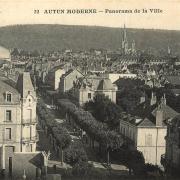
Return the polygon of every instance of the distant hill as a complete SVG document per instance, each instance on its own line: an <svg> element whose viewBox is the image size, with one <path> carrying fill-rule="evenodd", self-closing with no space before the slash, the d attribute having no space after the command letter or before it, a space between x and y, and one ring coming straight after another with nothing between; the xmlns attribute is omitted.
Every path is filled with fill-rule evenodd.
<svg viewBox="0 0 180 180"><path fill-rule="evenodd" d="M0 27L0 45L4 46L8 48L13 48L15 47L28 50L35 50L35 49L43 51L56 50L60 50L65 48L77 50L87 50L91 48L101 48L108 49L112 50L120 48L121 44L122 34L122 28L114 28L94 26L84 26L62 25L16 25L12 26ZM180 31L158 30L131 29L127 29L127 34L129 43L131 43L134 38L137 48L140 49L151 49L155 53L160 50L162 54L163 53L167 52L168 44L174 53L180 54Z"/></svg>

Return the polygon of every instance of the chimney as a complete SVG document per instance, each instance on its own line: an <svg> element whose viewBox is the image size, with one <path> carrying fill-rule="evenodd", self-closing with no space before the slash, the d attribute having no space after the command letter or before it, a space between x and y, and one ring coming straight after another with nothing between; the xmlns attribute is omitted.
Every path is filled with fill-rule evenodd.
<svg viewBox="0 0 180 180"><path fill-rule="evenodd" d="M161 109L161 105L159 105L157 110L156 113L156 126L163 126L163 121L164 119L163 114L163 110Z"/></svg>
<svg viewBox="0 0 180 180"><path fill-rule="evenodd" d="M150 104L151 106L155 104L156 104L157 100L156 95L152 92Z"/></svg>
<svg viewBox="0 0 180 180"><path fill-rule="evenodd" d="M166 105L166 98L165 93L164 95L161 99L161 104Z"/></svg>

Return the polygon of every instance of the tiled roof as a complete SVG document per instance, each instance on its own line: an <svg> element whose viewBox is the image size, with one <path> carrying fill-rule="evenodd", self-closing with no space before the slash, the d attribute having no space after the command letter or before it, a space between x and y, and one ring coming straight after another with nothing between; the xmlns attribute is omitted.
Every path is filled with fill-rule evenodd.
<svg viewBox="0 0 180 180"><path fill-rule="evenodd" d="M175 117L170 121L171 125L178 127L180 127L180 115L178 115Z"/></svg>
<svg viewBox="0 0 180 180"><path fill-rule="evenodd" d="M19 75L17 82L17 88L19 92L23 98L27 96L29 91L31 92L31 94L35 96L35 94L34 87L33 87L31 79L30 74L29 72L23 72L23 73Z"/></svg>
<svg viewBox="0 0 180 180"><path fill-rule="evenodd" d="M138 125L140 127L150 127L151 125L151 127L155 126L155 123L154 123L147 118L145 118L145 119L141 121Z"/></svg>
<svg viewBox="0 0 180 180"><path fill-rule="evenodd" d="M101 79L97 88L97 90L114 90L114 88L112 83L110 79L102 79L102 81Z"/></svg>
<svg viewBox="0 0 180 180"><path fill-rule="evenodd" d="M66 73L62 75L62 78L65 78L66 77L74 71L77 71L78 72L84 76L79 70L75 69L70 69L70 70L66 72Z"/></svg>
<svg viewBox="0 0 180 180"><path fill-rule="evenodd" d="M61 65L53 67L50 71L50 72L54 72L60 69L63 69L64 68L64 64L61 64Z"/></svg>
<svg viewBox="0 0 180 180"><path fill-rule="evenodd" d="M88 77L80 78L78 79L77 84L80 84L76 87L78 87L82 89L87 88L87 87L95 91L98 90L96 91L111 90L115 90L115 88L110 79L103 77L95 76L97 77L89 76Z"/></svg>
<svg viewBox="0 0 180 180"><path fill-rule="evenodd" d="M132 113L132 115L135 115L140 117L144 119L145 118L147 118L154 121L155 119L153 115L151 114L153 110L157 107L157 104L155 104L151 106L150 104L150 100L146 100L145 102L140 104L136 107Z"/></svg>
<svg viewBox="0 0 180 180"><path fill-rule="evenodd" d="M0 104L7 104L9 103L5 101L5 94L8 92L12 93L12 102L15 103L19 103L20 101L20 95L16 88L9 83L11 81L4 81L0 80Z"/></svg>
<svg viewBox="0 0 180 180"><path fill-rule="evenodd" d="M152 111L152 114L155 118L156 114L156 113L158 109L159 108L161 108L159 109L164 112L163 113L164 120L171 118L173 118L179 114L180 113L178 113L170 107L169 106L165 104L161 104L160 106L161 107L157 107Z"/></svg>

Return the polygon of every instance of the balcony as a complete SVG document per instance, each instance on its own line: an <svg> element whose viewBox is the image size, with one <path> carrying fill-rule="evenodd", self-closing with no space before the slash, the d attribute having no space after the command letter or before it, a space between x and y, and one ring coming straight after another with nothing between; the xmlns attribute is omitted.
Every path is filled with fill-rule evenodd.
<svg viewBox="0 0 180 180"><path fill-rule="evenodd" d="M37 119L36 118L34 119L24 119L22 120L22 124L25 126L33 125L37 124Z"/></svg>
<svg viewBox="0 0 180 180"><path fill-rule="evenodd" d="M22 138L22 142L25 143L34 143L38 141L39 140L38 136L33 136L35 137L30 137Z"/></svg>

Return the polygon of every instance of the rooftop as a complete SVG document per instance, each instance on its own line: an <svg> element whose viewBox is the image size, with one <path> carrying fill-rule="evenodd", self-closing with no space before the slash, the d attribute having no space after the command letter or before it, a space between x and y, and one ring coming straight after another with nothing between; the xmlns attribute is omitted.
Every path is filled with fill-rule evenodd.
<svg viewBox="0 0 180 180"><path fill-rule="evenodd" d="M26 97L29 93L29 91L33 94L35 95L35 93L33 85L31 80L30 73L28 72L22 72L24 73L20 74L18 78L16 87L21 95L21 97Z"/></svg>

